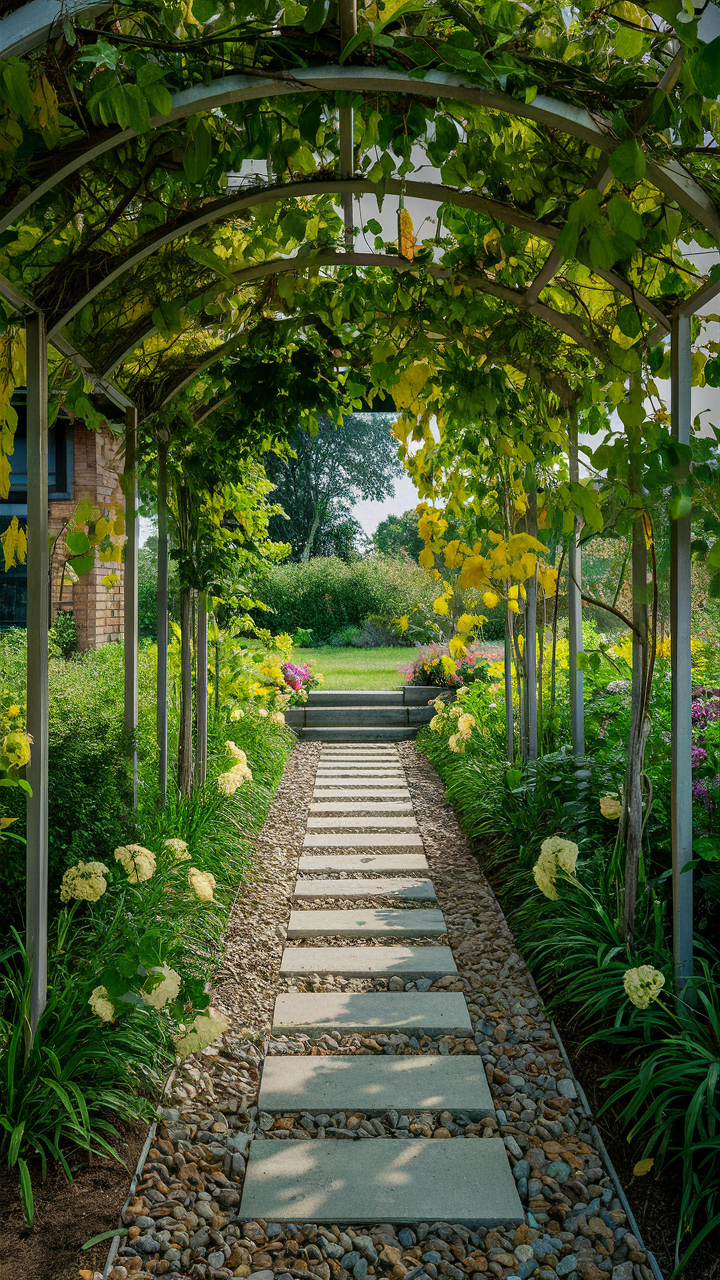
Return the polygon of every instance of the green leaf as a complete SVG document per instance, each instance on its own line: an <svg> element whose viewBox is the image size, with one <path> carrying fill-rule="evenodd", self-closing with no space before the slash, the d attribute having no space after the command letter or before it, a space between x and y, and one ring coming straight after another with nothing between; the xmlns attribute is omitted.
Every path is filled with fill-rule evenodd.
<svg viewBox="0 0 720 1280"><path fill-rule="evenodd" d="M151 107L160 115L169 115L172 110L172 96L166 85L159 83L154 83L145 89L145 95Z"/></svg>
<svg viewBox="0 0 720 1280"><path fill-rule="evenodd" d="M617 315L617 324L620 330L626 337L635 338L641 334L642 330L642 323L637 309L633 304L628 304L620 309Z"/></svg>
<svg viewBox="0 0 720 1280"><path fill-rule="evenodd" d="M138 135L150 129L150 113L147 99L142 90L135 84L123 85L123 91L127 104L129 125Z"/></svg>
<svg viewBox="0 0 720 1280"><path fill-rule="evenodd" d="M187 244L186 251L188 256L202 265L210 268L227 280L231 280L232 276L225 261L216 254L210 247L201 245Z"/></svg>
<svg viewBox="0 0 720 1280"><path fill-rule="evenodd" d="M200 23L204 24L210 21L218 11L218 5L215 0L193 0L192 9L193 14Z"/></svg>
<svg viewBox="0 0 720 1280"><path fill-rule="evenodd" d="M98 1234L82 1244L81 1249L87 1250L104 1241L112 1238L126 1235L128 1231L128 1227L121 1227ZM196 12L197 6L197 0L194 0L193 12Z"/></svg>
<svg viewBox="0 0 720 1280"><path fill-rule="evenodd" d="M94 555L82 555L69 560L69 563L74 572L80 576L90 571L95 566L95 559Z"/></svg>
<svg viewBox="0 0 720 1280"><path fill-rule="evenodd" d="M690 515L692 508L692 499L686 494L676 492L671 497L668 506L669 515L672 520L678 520Z"/></svg>
<svg viewBox="0 0 720 1280"><path fill-rule="evenodd" d="M18 1166L20 1181L20 1194L22 1207L25 1218L29 1227L32 1228L34 1219L34 1205L31 1181L27 1163L22 1159L18 1159Z"/></svg>
<svg viewBox="0 0 720 1280"><path fill-rule="evenodd" d="M695 85L700 93L705 97L714 100L720 96L720 35L703 46L700 51L693 55L689 61L690 69Z"/></svg>
<svg viewBox="0 0 720 1280"><path fill-rule="evenodd" d="M294 26L299 24L305 16L307 10L305 5L300 4L291 0L285 6L283 19L284 25Z"/></svg>
<svg viewBox="0 0 720 1280"><path fill-rule="evenodd" d="M304 27L307 32L312 33L320 30L327 19L329 11L329 0L313 0L308 8L304 23Z"/></svg>
<svg viewBox="0 0 720 1280"><path fill-rule="evenodd" d="M188 180L193 183L200 182L204 176L210 164L212 157L212 139L204 121L198 121L192 136L188 141L183 159L183 167Z"/></svg>
<svg viewBox="0 0 720 1280"><path fill-rule="evenodd" d="M621 143L611 154L609 158L610 167L615 176L626 186L632 186L644 176L646 167L645 155L637 139L633 137Z"/></svg>
<svg viewBox="0 0 720 1280"><path fill-rule="evenodd" d="M66 540L67 549L73 556L83 556L90 550L90 542L86 533L82 531L74 531L67 535Z"/></svg>

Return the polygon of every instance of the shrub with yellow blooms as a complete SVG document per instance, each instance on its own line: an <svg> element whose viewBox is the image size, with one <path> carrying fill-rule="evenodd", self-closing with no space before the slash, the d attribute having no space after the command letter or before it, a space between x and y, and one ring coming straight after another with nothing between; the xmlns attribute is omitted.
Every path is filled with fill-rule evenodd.
<svg viewBox="0 0 720 1280"><path fill-rule="evenodd" d="M94 1014L103 1022L115 1022L115 1009L106 989L104 986L100 985L93 989L88 1002Z"/></svg>

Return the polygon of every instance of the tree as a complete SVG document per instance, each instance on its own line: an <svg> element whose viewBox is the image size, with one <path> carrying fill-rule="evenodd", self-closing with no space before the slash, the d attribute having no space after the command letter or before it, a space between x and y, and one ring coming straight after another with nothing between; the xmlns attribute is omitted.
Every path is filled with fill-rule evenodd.
<svg viewBox="0 0 720 1280"><path fill-rule="evenodd" d="M373 536L373 543L378 551L388 554L404 552L413 559L417 561L424 544L418 533L418 516L415 509L410 509L399 516L391 514L378 525Z"/></svg>
<svg viewBox="0 0 720 1280"><path fill-rule="evenodd" d="M290 441L295 457L289 458L267 457L265 461L267 473L275 486L275 498L286 512L287 519L275 518L271 526L271 536L291 542L293 560L304 563L313 555L336 555L349 559L361 532L360 527L352 518L351 509L359 499L383 500L392 494L394 477L403 471L397 456L397 445L390 432L394 414L353 413L345 417L339 429L326 419L321 419L317 434L312 436L301 430L295 432Z"/></svg>

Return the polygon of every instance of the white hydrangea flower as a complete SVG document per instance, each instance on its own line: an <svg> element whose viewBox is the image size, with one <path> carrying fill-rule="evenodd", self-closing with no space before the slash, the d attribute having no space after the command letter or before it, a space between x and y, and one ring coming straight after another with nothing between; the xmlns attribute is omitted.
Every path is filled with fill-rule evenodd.
<svg viewBox="0 0 720 1280"><path fill-rule="evenodd" d="M91 1007L93 1012L102 1022L113 1022L115 1019L115 1010L105 987L101 985L96 987L89 998L88 1003Z"/></svg>
<svg viewBox="0 0 720 1280"><path fill-rule="evenodd" d="M210 1006L206 1013L197 1015L193 1023L185 1033L176 1038L175 1044L178 1055L182 1058L199 1052L221 1036L229 1028L229 1022Z"/></svg>
<svg viewBox="0 0 720 1280"><path fill-rule="evenodd" d="M163 978L160 983L154 986L150 992L141 992L144 1003L150 1005L159 1011L166 1004L176 999L181 987L182 981L180 974L163 964L162 969Z"/></svg>
<svg viewBox="0 0 720 1280"><path fill-rule="evenodd" d="M169 838L164 841L164 846L171 851L174 856L174 862L180 862L190 860L190 855L187 842L179 838Z"/></svg>
<svg viewBox="0 0 720 1280"><path fill-rule="evenodd" d="M86 863L80 862L65 872L62 879L60 891L61 902L67 902L73 899L95 902L106 892L107 884L105 877L109 869L102 863L94 861Z"/></svg>
<svg viewBox="0 0 720 1280"><path fill-rule="evenodd" d="M210 872L202 871L196 867L191 867L188 873L188 882L191 888L199 900L205 902L212 901L216 884L215 878Z"/></svg>
<svg viewBox="0 0 720 1280"><path fill-rule="evenodd" d="M279 711L276 711L271 714L270 719L270 723L279 726L284 726L286 722L283 712Z"/></svg>
<svg viewBox="0 0 720 1280"><path fill-rule="evenodd" d="M625 972L623 980L624 989L632 1003L638 1008L643 1010L648 1008L651 1000L656 999L665 984L665 975L650 965L643 965L636 968L630 969Z"/></svg>
<svg viewBox="0 0 720 1280"><path fill-rule="evenodd" d="M120 862L126 872L128 880L131 884L147 881L154 875L157 865L155 854L142 846L134 844L117 848L114 853L115 859Z"/></svg>

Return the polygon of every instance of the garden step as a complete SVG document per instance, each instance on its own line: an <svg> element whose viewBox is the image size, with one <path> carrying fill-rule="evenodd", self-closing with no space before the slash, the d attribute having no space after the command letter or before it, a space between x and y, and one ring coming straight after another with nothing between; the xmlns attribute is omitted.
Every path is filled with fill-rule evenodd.
<svg viewBox="0 0 720 1280"><path fill-rule="evenodd" d="M321 758L329 757L338 754L345 756L358 754L367 755L394 755L397 759L397 748L389 744L368 744L360 743L355 746L341 743L337 744L326 744L323 749Z"/></svg>
<svg viewBox="0 0 720 1280"><path fill-rule="evenodd" d="M334 801L328 800L311 802L309 808L311 814L328 813L351 814L355 813L370 814L383 813L394 814L413 813L411 801L398 801L390 800L385 802L371 801Z"/></svg>
<svg viewBox="0 0 720 1280"><path fill-rule="evenodd" d="M404 701L402 689L388 690L318 690L310 691L306 705L316 707L352 706L356 707L375 706L402 706Z"/></svg>
<svg viewBox="0 0 720 1280"><path fill-rule="evenodd" d="M400 976L408 981L424 977L437 978L458 973L450 947L435 945L415 947L398 945L374 946L285 947L280 968L281 974L317 974L321 976L330 974L347 977L385 977Z"/></svg>
<svg viewBox="0 0 720 1280"><path fill-rule="evenodd" d="M406 780L397 781L391 778L357 784L357 779L323 780L315 783L314 797L341 799L352 797L359 801L368 799L387 800L409 797L409 792Z"/></svg>
<svg viewBox="0 0 720 1280"><path fill-rule="evenodd" d="M508 1226L523 1223L524 1215L503 1142L499 1139L474 1140L458 1139L379 1139L373 1140L330 1140L270 1142L252 1142L240 1209L242 1218L278 1222L349 1223L397 1223L442 1221L476 1227Z"/></svg>
<svg viewBox="0 0 720 1280"><path fill-rule="evenodd" d="M475 1120L496 1116L483 1062L479 1055L464 1054L451 1056L311 1056L265 1057L258 1106L264 1112L295 1111L314 1113L361 1110L366 1115L381 1115L391 1108L404 1113L449 1110Z"/></svg>
<svg viewBox="0 0 720 1280"><path fill-rule="evenodd" d="M446 924L442 913L439 909L421 908L410 910L385 908L381 909L339 910L291 910L287 932L287 939L334 937L386 937L394 936L417 937L438 937L446 933Z"/></svg>
<svg viewBox="0 0 720 1280"><path fill-rule="evenodd" d="M332 726L313 728L299 728L297 732L299 739L306 741L339 742L392 742L410 740L416 737L419 725L412 725L392 727L380 724L358 727L349 726L339 727Z"/></svg>
<svg viewBox="0 0 720 1280"><path fill-rule="evenodd" d="M428 862L424 854L395 853L397 854L362 854L358 855L326 854L301 856L298 863L298 872L322 872L333 871L339 874L356 872L402 874L409 872L429 872Z"/></svg>
<svg viewBox="0 0 720 1280"><path fill-rule="evenodd" d="M434 887L430 880L416 878L395 876L387 878L323 879L299 879L296 883L294 894L295 899L317 898L325 896L329 898L343 898L387 896L427 901L436 899Z"/></svg>
<svg viewBox="0 0 720 1280"><path fill-rule="evenodd" d="M319 1034L335 1030L345 1034L352 1033L407 1031L431 1035L473 1035L472 1026L464 996L460 993L411 991L404 992L330 993L283 993L276 996L273 1019L273 1033L294 1033Z"/></svg>
<svg viewBox="0 0 720 1280"><path fill-rule="evenodd" d="M307 706L290 708L286 716L291 724L300 724L305 727L321 727L400 726L429 721L435 714L433 707L413 707L376 705L359 707L345 705L326 708Z"/></svg>
<svg viewBox="0 0 720 1280"><path fill-rule="evenodd" d="M322 762L317 765L316 780L343 778L352 778L367 776L385 779L405 781L405 773L401 764L383 760L363 760L359 761Z"/></svg>
<svg viewBox="0 0 720 1280"><path fill-rule="evenodd" d="M366 833L306 834L303 841L303 847L310 848L383 848L388 847L409 849L424 848L422 838L418 835L411 833L406 834L378 832L377 834Z"/></svg>
<svg viewBox="0 0 720 1280"><path fill-rule="evenodd" d="M339 830L351 828L374 829L395 829L410 830L417 829L417 822L412 814L405 816L383 815L366 815L358 814L347 816L329 814L323 817L308 817L306 827L310 830Z"/></svg>

